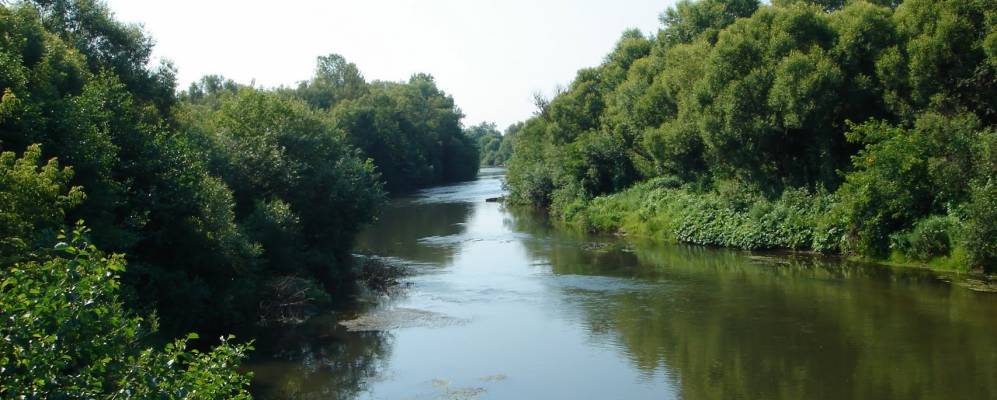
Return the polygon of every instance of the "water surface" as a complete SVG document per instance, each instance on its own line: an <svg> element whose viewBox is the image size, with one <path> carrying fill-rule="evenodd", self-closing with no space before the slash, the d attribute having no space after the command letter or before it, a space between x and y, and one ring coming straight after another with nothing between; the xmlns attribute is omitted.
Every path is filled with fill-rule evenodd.
<svg viewBox="0 0 997 400"><path fill-rule="evenodd" d="M362 237L356 251L406 266L412 273L392 296L367 296L345 311L319 317L303 326L271 332L250 367L256 374L254 389L261 398L370 399L841 399L849 398L960 399L997 398L997 295L964 288L965 278L915 269L896 269L803 256L769 255L694 247L627 243L614 238L573 235L553 231L540 215L484 201L502 194L501 170L484 170L478 181L428 190L392 203ZM384 323L355 332L340 323L359 319Z"/></svg>

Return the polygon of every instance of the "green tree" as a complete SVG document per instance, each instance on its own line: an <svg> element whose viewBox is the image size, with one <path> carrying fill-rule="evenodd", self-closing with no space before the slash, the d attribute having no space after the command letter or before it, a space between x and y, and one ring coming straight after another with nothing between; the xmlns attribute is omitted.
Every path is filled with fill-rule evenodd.
<svg viewBox="0 0 997 400"><path fill-rule="evenodd" d="M733 23L736 18L751 16L759 6L758 0L710 0L698 1L682 0L672 8L667 9L659 18L664 27L659 34L659 39L668 46L683 43L690 43L702 35L706 36L708 40L713 41L720 30Z"/></svg>
<svg viewBox="0 0 997 400"><path fill-rule="evenodd" d="M476 142L478 151L480 155L480 166L496 166L501 165L505 162L505 158L498 154L503 142L503 136L498 130L494 123L482 122L483 123L467 128L464 134Z"/></svg>
<svg viewBox="0 0 997 400"><path fill-rule="evenodd" d="M370 85L369 93L357 99L343 102L334 107L332 114L337 126L346 132L348 140L371 158L384 179L388 192L404 192L436 184L472 179L477 173L479 162L478 150L473 139L469 138L461 127L462 114L451 97L437 87L434 79L430 75L416 74L407 83L375 82Z"/></svg>
<svg viewBox="0 0 997 400"><path fill-rule="evenodd" d="M985 222L992 218L988 140L995 127L995 5L992 0L906 1L777 1L765 6L753 1L702 0L681 2L661 15L662 26L653 39L628 30L600 65L581 70L567 90L539 104L541 110L524 124L514 143L507 180L511 200L543 207L563 221L586 228L657 234L673 240L751 248L792 247L965 268L993 269L993 233ZM769 236L782 231L792 241Z"/></svg>
<svg viewBox="0 0 997 400"><path fill-rule="evenodd" d="M993 0L972 1L966 0L931 1L923 0L910 0L902 3L892 16L902 41L890 49L877 63L880 76L887 86L886 99L897 113L909 120L914 119L916 111L930 106L950 112L965 108L975 113L988 124L997 123L997 112L992 101L997 95L997 71L992 63L987 62L986 39L997 24L992 12L997 6Z"/></svg>
<svg viewBox="0 0 997 400"><path fill-rule="evenodd" d="M315 108L328 109L342 101L361 97L368 93L368 86L359 70L355 64L347 62L344 57L337 54L318 57L317 65L314 77L310 80L301 83L295 93Z"/></svg>

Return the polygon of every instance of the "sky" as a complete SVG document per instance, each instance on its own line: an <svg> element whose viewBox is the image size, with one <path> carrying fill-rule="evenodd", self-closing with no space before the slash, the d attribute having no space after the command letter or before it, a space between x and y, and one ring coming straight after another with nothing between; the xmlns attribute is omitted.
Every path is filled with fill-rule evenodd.
<svg viewBox="0 0 997 400"><path fill-rule="evenodd" d="M120 21L141 24L156 42L152 63L164 58L175 62L181 89L205 75L218 74L239 82L265 87L291 85L311 77L317 56L338 53L357 65L367 80L407 80L413 73L424 72L433 75L441 89L452 95L464 114L466 127L484 121L497 123L500 129L530 116L534 110L532 94L538 90L550 94L557 85L568 85L579 69L598 65L626 28L637 28L650 35L659 29L658 16L675 0L336 0L316 1L296 0L268 1L246 0L106 0Z"/></svg>

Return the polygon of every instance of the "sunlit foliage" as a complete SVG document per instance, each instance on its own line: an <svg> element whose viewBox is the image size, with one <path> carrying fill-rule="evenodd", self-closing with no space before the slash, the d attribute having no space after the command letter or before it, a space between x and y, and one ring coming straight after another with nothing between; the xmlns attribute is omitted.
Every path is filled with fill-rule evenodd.
<svg viewBox="0 0 997 400"><path fill-rule="evenodd" d="M987 158L994 125L997 78L993 51L996 4L991 0L907 1L901 3L780 1L768 6L753 1L707 0L681 3L662 14L663 27L654 38L643 38L639 32L627 31L601 65L581 70L566 92L552 99L546 109L525 123L508 166L512 200L548 207L563 220L578 222L579 211L598 205L591 199L619 192L639 182L660 179L675 183L668 190L681 191L720 215L731 212L759 224L760 211L744 209L723 192L780 205L788 192L835 193L830 206L820 194L810 208L830 207L826 215L812 214L818 240L802 248L872 257L940 263L961 268L997 268L988 257L994 239L978 218L988 214L991 188ZM692 239L672 232L668 239L740 247L801 247L763 240L764 245L744 245L718 237ZM703 221L689 232L737 233L741 223L718 228ZM692 216L677 217L676 223L690 223ZM598 229L621 230L616 223Z"/></svg>

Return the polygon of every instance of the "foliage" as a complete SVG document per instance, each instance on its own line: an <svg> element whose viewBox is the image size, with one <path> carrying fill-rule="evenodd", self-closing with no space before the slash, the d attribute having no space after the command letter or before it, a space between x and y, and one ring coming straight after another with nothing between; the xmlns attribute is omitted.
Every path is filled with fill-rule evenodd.
<svg viewBox="0 0 997 400"><path fill-rule="evenodd" d="M295 93L313 107L321 109L328 109L344 100L357 99L369 93L369 88L357 66L336 53L331 55L318 57L315 75L310 81L301 82Z"/></svg>
<svg viewBox="0 0 997 400"><path fill-rule="evenodd" d="M480 157L480 166L504 166L511 156L512 150L512 143L515 138L516 134L522 127L522 123L514 124L508 127L504 134L498 131L495 124L486 122L480 124L466 129L465 134L476 142Z"/></svg>
<svg viewBox="0 0 997 400"><path fill-rule="evenodd" d="M945 216L933 216L919 221L909 232L897 234L893 237L893 247L901 252L906 256L919 261L929 261L934 258L946 256L950 254L955 244L954 239L959 236L956 231L958 224L958 220L954 218Z"/></svg>
<svg viewBox="0 0 997 400"><path fill-rule="evenodd" d="M655 179L613 195L596 198L563 218L568 224L592 231L619 231L633 236L654 238L670 242L679 242L757 250L781 248L798 249L812 249L817 238L818 221L835 203L834 197L826 193L812 193L802 190L788 190L778 200L772 201L756 195L743 196L743 192L713 193L697 193L687 188L676 187L667 179Z"/></svg>
<svg viewBox="0 0 997 400"><path fill-rule="evenodd" d="M889 235L910 228L918 219L933 215L943 215L951 208L966 201L968 186L973 171L972 146L978 135L979 123L975 116L967 114L950 119L936 114L925 114L918 121L914 128L910 130L873 122L855 127L849 134L849 138L867 145L853 157L854 168L846 177L846 183L838 190L842 200L841 209L849 223L846 250L877 256L886 256L889 248Z"/></svg>
<svg viewBox="0 0 997 400"><path fill-rule="evenodd" d="M120 23L101 0L29 0L0 4L0 319L0 398L246 398L247 377L236 372L248 346L223 343L208 353L187 350L188 336L159 350L146 346L160 319L147 323L135 315L161 315L164 328L155 339L168 341L189 330L220 333L288 313L301 318L330 303L332 292L355 277L347 259L357 232L373 219L387 188L400 191L474 177L479 165L478 150L461 125L462 113L429 75L416 74L407 83L366 82L355 65L336 55L320 57L315 77L296 88L264 90L212 75L177 95L175 70L168 62L152 69L148 65L154 42L139 26ZM68 244L50 247L60 229L75 220L89 220L92 232L79 229ZM129 256L130 268L124 271L124 256L106 256L96 248Z"/></svg>
<svg viewBox="0 0 997 400"><path fill-rule="evenodd" d="M319 57L315 75L310 81L301 82L296 89L279 89L279 93L304 100L313 107L326 111L336 127L344 132L349 143L363 151L373 162L384 181L387 190L393 193L401 193L437 184L471 179L477 174L478 154L474 139L465 134L460 121L463 116L451 97L438 88L433 77L425 74L415 74L406 82L366 82L355 65L346 61L341 55Z"/></svg>
<svg viewBox="0 0 997 400"><path fill-rule="evenodd" d="M965 245L971 266L979 268L993 268L997 263L997 224L993 223L997 220L997 179L993 178L997 175L997 133L992 130L983 134L979 141L979 149L975 155L974 161L976 165L977 175L970 185L969 200L965 208Z"/></svg>
<svg viewBox="0 0 997 400"><path fill-rule="evenodd" d="M509 163L510 200L545 207L569 223L589 214L597 227L628 228L598 212L630 218L604 206L621 202L633 213L664 213L659 222L670 227L666 238L698 243L749 248L798 248L886 259L899 247L910 245L908 256L918 262L987 250L991 235L979 218L987 214L989 171L982 139L993 135L996 70L993 61L994 4L992 0L910 1L901 2L777 1L770 5L738 0L683 1L662 14L662 27L653 39L628 30L601 65L581 70L570 87L524 124ZM797 206L821 211L808 220L816 229L791 241L768 239L787 233L766 218L796 218L783 207L795 193L824 193ZM689 209L672 216L668 210L640 211L639 203L656 203L656 198L638 199L622 191L636 184L638 193L648 193L643 183L662 177L679 180L685 189L667 191L669 200L684 202ZM974 267L990 270L997 267L985 256L970 256ZM738 196L753 206L740 209ZM944 219L952 225L943 229L938 223ZM949 242L934 233L944 230Z"/></svg>
<svg viewBox="0 0 997 400"><path fill-rule="evenodd" d="M167 336L195 329L220 333L258 320L260 299L275 278L292 276L313 281L315 286L331 290L351 277L347 254L359 229L372 220L387 187L397 192L475 176L479 162L474 142L463 133L460 111L429 75L416 75L407 83L366 82L355 65L336 55L320 57L314 78L294 88L263 90L210 75L177 96L172 66L148 67L153 41L139 26L120 23L99 0L36 0L0 5L0 147L26 156L15 162L12 154L3 156L4 202L16 207L3 209L2 243L5 263L30 258L66 221L90 220L92 242L101 249L129 254L132 266L122 277L133 306L143 311L158 311ZM54 160L39 170L39 160Z"/></svg>
<svg viewBox="0 0 997 400"><path fill-rule="evenodd" d="M46 261L21 263L0 270L0 372L0 393L6 398L188 398L197 399L234 398L248 399L249 376L236 371L250 346L231 344L224 337L218 346L206 353L187 349L187 342L198 337L193 334L168 344L161 350L142 345L142 339L155 325L129 313L121 300L119 274L125 269L123 257L105 255L82 239L87 230L78 226L69 242L62 242L55 247L61 255Z"/></svg>
<svg viewBox="0 0 997 400"><path fill-rule="evenodd" d="M202 97L185 104L177 112L182 115L180 127L201 143L210 173L221 177L216 184L221 188L227 188L227 218L235 222L239 233L260 249L259 255L245 264L236 266L235 274L221 274L222 281L210 280L201 292L210 295L225 292L234 308L225 311L250 315L267 310L253 310L275 286L265 283L282 276L296 276L332 285L348 277L350 269L344 260L360 227L373 219L375 211L383 199L382 185L371 161L362 157L322 111L313 109L303 101L251 88L232 86L234 90L204 90Z"/></svg>
<svg viewBox="0 0 997 400"><path fill-rule="evenodd" d="M65 218L65 210L71 208L81 202L85 196L78 186L67 190L66 187L73 174L72 168L61 168L56 160L51 160L43 166L38 165L42 150L36 145L28 148L21 157L17 158L13 152L3 152L0 156L0 204L4 204L0 211L0 264L9 264L26 256L28 252L39 247L41 243L51 242Z"/></svg>

